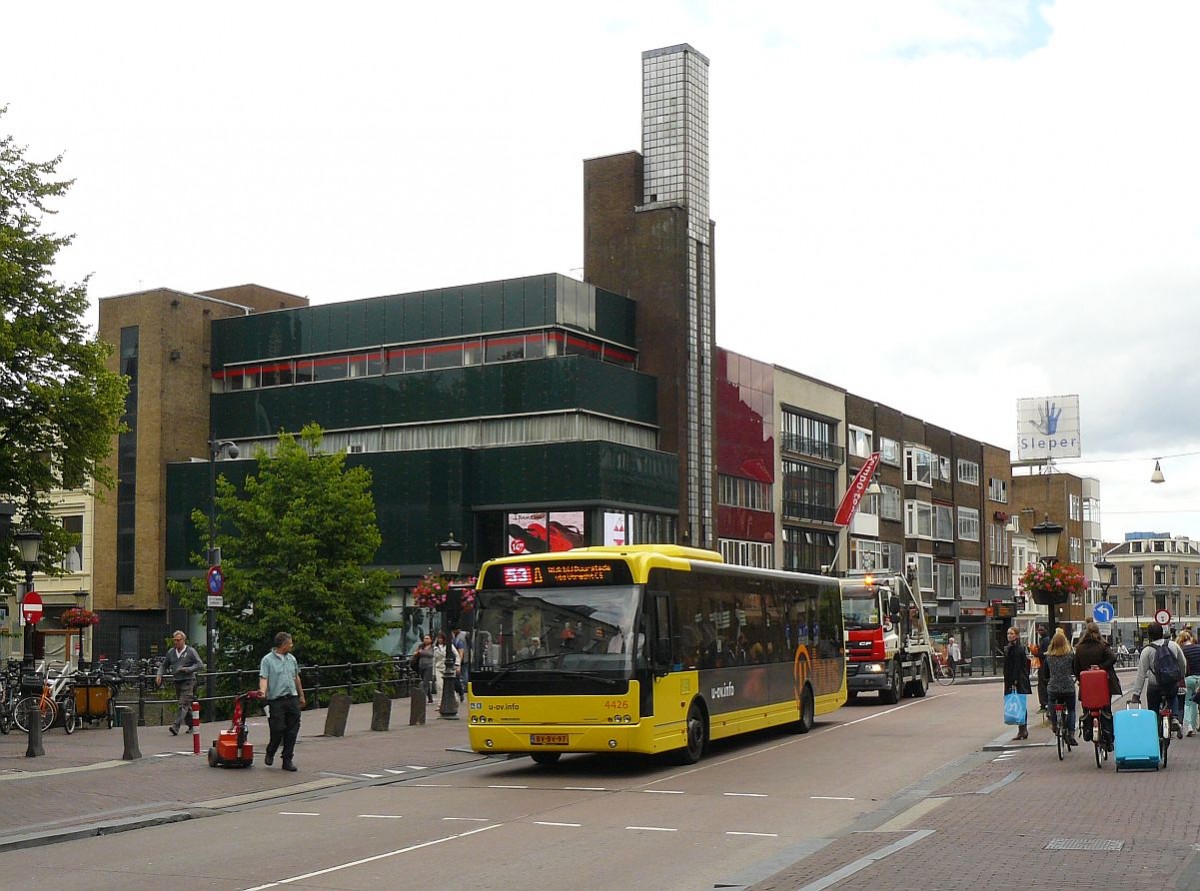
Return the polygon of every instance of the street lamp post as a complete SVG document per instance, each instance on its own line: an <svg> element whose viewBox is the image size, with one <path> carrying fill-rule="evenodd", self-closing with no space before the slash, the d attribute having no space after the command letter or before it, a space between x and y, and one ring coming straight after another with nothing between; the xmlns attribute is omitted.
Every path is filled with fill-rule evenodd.
<svg viewBox="0 0 1200 891"><path fill-rule="evenodd" d="M81 625L77 628L79 637L78 672L81 676L85 671L84 644L85 640L84 635L87 626ZM74 595L81 609L86 609L88 592L83 590L77 590Z"/></svg>
<svg viewBox="0 0 1200 891"><path fill-rule="evenodd" d="M36 530L20 530L14 536L18 546L25 574L25 580L20 603L21 615L24 624L23 643L23 665L25 670L31 671L34 663L33 644L33 624L24 620L24 610L25 598L33 589L33 572L37 565L43 536L41 532Z"/></svg>
<svg viewBox="0 0 1200 891"><path fill-rule="evenodd" d="M1054 566L1058 561L1057 555L1060 537L1064 527L1059 524L1051 522L1047 515L1042 523L1035 525L1032 531L1038 546L1040 562L1048 569ZM1058 603L1048 603L1049 619L1049 635L1052 640L1056 628Z"/></svg>
<svg viewBox="0 0 1200 891"><path fill-rule="evenodd" d="M460 609L460 592L452 586L453 580L457 576L465 544L456 541L451 533L448 540L439 544L438 549L444 575L451 580L451 587L447 594L444 606L443 634L446 640L446 653L443 678L442 695L439 711L440 718L458 720L458 702L455 687L455 649L452 635L453 625L457 620Z"/></svg>
<svg viewBox="0 0 1200 891"><path fill-rule="evenodd" d="M238 445L231 441L210 439L209 444L210 471L209 486L208 563L210 567L218 567L222 564L220 550L216 545L216 460L224 453L231 459L237 459L239 455ZM212 722L214 713L214 700L213 679L216 669L216 636L214 607L206 606L206 635L207 665L205 691L206 709L206 721Z"/></svg>

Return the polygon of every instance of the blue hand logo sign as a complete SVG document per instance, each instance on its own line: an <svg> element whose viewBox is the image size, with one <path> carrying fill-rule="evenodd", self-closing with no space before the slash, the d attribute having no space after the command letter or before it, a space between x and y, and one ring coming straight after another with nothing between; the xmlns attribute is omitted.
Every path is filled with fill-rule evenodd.
<svg viewBox="0 0 1200 891"><path fill-rule="evenodd" d="M1046 435L1054 435L1057 431L1059 420L1062 414L1062 409L1058 408L1056 404L1047 399L1044 404L1038 407L1038 420L1029 422L1039 432Z"/></svg>

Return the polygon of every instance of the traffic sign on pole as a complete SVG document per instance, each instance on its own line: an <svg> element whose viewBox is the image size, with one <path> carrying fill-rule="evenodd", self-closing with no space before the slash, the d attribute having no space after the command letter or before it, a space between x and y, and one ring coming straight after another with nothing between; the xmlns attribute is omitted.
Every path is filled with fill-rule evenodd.
<svg viewBox="0 0 1200 891"><path fill-rule="evenodd" d="M43 601L39 594L35 591L28 591L22 600L21 607L21 613L23 622L35 625L41 620L43 613Z"/></svg>
<svg viewBox="0 0 1200 891"><path fill-rule="evenodd" d="M207 587L210 595L215 596L220 596L223 592L224 581L223 572L219 565L210 566L207 575Z"/></svg>
<svg viewBox="0 0 1200 891"><path fill-rule="evenodd" d="M1156 610L1155 617L1155 621L1160 625L1165 627L1171 623L1172 615L1169 610L1165 609Z"/></svg>
<svg viewBox="0 0 1200 891"><path fill-rule="evenodd" d="M1106 601L1096 602L1093 608L1093 617L1096 622L1101 623L1108 623L1112 621L1116 614L1115 606L1110 602Z"/></svg>

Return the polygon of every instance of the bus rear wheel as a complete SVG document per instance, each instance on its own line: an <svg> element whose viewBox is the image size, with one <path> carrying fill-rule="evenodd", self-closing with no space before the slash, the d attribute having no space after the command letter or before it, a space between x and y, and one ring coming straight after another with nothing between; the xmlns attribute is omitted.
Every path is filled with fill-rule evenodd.
<svg viewBox="0 0 1200 891"><path fill-rule="evenodd" d="M688 712L686 722L686 745L675 752L675 760L682 764L693 764L699 761L707 744L708 728L706 717L704 711L697 701L693 701Z"/></svg>
<svg viewBox="0 0 1200 891"><path fill-rule="evenodd" d="M535 752L530 754L532 759L536 764L543 765L555 765L559 760L562 753L556 752Z"/></svg>

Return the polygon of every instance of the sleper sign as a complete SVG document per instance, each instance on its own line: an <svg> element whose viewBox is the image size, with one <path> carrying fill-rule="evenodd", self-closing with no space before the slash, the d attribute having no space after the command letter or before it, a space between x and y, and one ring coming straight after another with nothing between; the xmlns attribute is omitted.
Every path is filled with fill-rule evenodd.
<svg viewBox="0 0 1200 891"><path fill-rule="evenodd" d="M858 509L860 503L881 460L881 453L875 451L864 463L854 478L843 498L834 519L834 523L838 526L848 526L853 519Z"/></svg>

